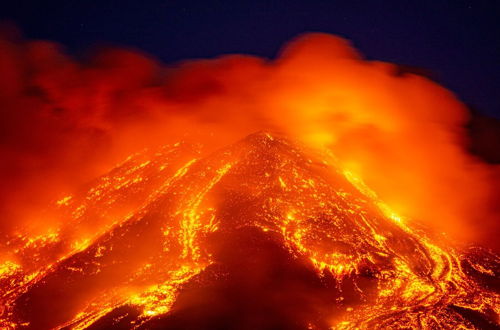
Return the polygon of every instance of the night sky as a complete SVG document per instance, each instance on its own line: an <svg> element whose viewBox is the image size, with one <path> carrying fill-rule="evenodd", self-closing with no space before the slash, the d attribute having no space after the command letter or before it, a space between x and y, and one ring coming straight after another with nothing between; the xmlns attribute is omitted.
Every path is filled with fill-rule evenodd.
<svg viewBox="0 0 500 330"><path fill-rule="evenodd" d="M145 1L16 1L0 1L0 20L15 22L27 38L54 40L64 45L70 54L79 56L96 45L120 45L142 50L167 63L183 59L212 57L228 53L244 53L273 58L285 42L301 33L313 31L333 33L349 39L368 58L427 69L433 78L456 93L460 99L484 114L500 118L500 99L497 94L500 89L500 0L445 0L313 1L166 1L153 0Z"/></svg>

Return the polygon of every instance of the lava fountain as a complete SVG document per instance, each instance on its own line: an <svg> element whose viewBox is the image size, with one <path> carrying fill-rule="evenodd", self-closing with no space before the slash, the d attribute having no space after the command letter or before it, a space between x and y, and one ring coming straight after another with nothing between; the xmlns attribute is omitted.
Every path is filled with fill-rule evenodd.
<svg viewBox="0 0 500 330"><path fill-rule="evenodd" d="M296 39L273 62L242 55L187 62L167 68L142 55L124 50L106 50L81 63L66 56L52 43L3 37L0 64L7 76L0 83L4 134L1 152L9 162L2 166L2 209L0 259L0 327L16 329L259 329L458 328L477 329L498 327L500 258L495 252L494 238L498 216L496 208L498 169L467 153L466 109L452 94L433 82L391 64L366 61L341 38L316 33Z"/></svg>

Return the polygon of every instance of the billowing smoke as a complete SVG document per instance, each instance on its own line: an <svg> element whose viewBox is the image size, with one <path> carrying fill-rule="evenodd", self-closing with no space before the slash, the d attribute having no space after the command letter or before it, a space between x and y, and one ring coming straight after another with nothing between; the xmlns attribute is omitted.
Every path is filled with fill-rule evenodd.
<svg viewBox="0 0 500 330"><path fill-rule="evenodd" d="M324 34L310 34L302 36L288 44L276 60L239 55L165 65L141 53L122 49L104 49L81 61L67 56L58 44L45 41L28 41L6 34L0 38L0 73L1 176L2 184L0 202L2 214L1 230L7 232L26 226L43 228L52 225L49 218L40 216L43 206L107 170L130 154L145 147L166 144L189 138L218 146L227 144L257 130L273 130L285 133L316 148L326 148L334 154L343 168L359 175L384 201L401 214L417 219L460 240L487 240L495 236L500 213L497 209L499 171L468 152L469 142L466 127L469 120L468 110L451 92L424 77L402 71L397 65L366 60L342 38Z"/></svg>

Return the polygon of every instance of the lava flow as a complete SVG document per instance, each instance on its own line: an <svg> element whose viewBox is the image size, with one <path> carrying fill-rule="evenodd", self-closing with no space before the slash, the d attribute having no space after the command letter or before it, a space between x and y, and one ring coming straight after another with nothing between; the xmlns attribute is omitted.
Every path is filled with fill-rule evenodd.
<svg viewBox="0 0 500 330"><path fill-rule="evenodd" d="M121 49L102 50L82 62L64 54L58 45L44 41L28 41L0 30L0 159L0 212L0 329L353 329L364 328L479 329L500 327L498 234L500 168L473 154L466 126L471 116L453 94L427 78L398 65L366 60L344 39L324 34L307 34L288 44L275 60L233 55L166 66L143 54Z"/></svg>
<svg viewBox="0 0 500 330"><path fill-rule="evenodd" d="M498 325L499 302L498 287L499 257L484 249L458 250L443 237L427 235L423 227L417 228L393 211L355 175L338 167L334 155L312 150L277 134L255 133L234 144L206 154L201 146L182 142L134 155L77 193L57 201L54 207L65 222L58 230L38 237L10 237L6 243L16 260L2 263L0 277L2 307L0 325L5 328L47 329L52 328L92 329L125 328L154 329L344 329L367 328L481 329Z"/></svg>

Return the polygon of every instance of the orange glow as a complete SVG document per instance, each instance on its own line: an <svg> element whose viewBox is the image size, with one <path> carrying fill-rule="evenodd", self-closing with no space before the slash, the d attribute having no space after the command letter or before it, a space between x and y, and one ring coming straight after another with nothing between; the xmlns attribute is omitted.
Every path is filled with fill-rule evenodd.
<svg viewBox="0 0 500 330"><path fill-rule="evenodd" d="M496 250L498 227L498 168L466 153L468 111L448 90L421 76L400 73L396 65L366 60L343 39L324 34L309 34L290 43L274 61L239 55L187 62L168 68L141 54L123 50L106 50L84 64L70 58L51 42L0 39L0 72L9 73L0 79L0 103L4 136L0 151L7 162L2 168L0 242L0 328L51 328L124 327L128 328L175 327L186 322L200 328L199 320L225 319L234 314L234 322L267 322L287 327L293 325L311 329L404 328L477 328L498 323L499 297L491 283L498 277L498 255L486 248L470 247L478 241ZM266 309L284 324L261 316Z"/></svg>

